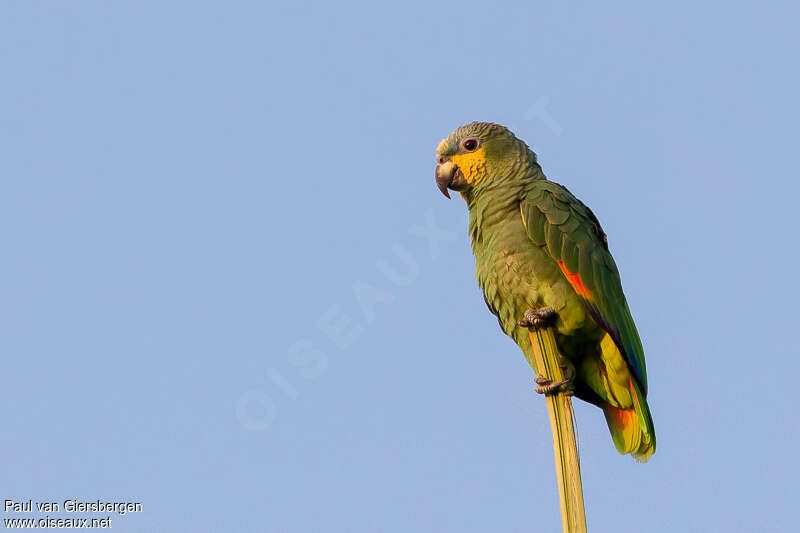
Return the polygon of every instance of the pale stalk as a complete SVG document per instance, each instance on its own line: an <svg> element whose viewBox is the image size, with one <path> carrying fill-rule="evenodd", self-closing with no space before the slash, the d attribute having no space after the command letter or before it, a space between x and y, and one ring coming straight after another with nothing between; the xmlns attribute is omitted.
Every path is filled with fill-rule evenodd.
<svg viewBox="0 0 800 533"><path fill-rule="evenodd" d="M587 532L579 460L576 440L571 396L562 392L545 396L552 430L556 471L559 490L563 532L568 533L583 533ZM558 349L552 327L548 326L529 331L536 364L539 374L555 382L563 381L564 377L559 362Z"/></svg>

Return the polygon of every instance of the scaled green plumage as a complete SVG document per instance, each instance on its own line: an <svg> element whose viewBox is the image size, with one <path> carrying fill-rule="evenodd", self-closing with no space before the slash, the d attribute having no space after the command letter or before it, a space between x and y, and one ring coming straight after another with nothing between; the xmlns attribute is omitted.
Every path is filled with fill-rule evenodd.
<svg viewBox="0 0 800 533"><path fill-rule="evenodd" d="M603 408L616 447L622 453L630 453L639 460L647 460L655 449L655 433L646 400L647 380L643 349L624 296L617 267L608 249L606 237L593 213L564 187L546 180L533 152L507 129L495 124L475 122L459 128L441 143L437 151L437 182L445 194L447 188L461 192L470 212L469 231L476 260L476 275L488 307L497 317L501 327L520 347L531 365L535 368L528 330L516 324L528 309L549 306L557 312L556 335L560 351L576 367L575 396Z"/></svg>

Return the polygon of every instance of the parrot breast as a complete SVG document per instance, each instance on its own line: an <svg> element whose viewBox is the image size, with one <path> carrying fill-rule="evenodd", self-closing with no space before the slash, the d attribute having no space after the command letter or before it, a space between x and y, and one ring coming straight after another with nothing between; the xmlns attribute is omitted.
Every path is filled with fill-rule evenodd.
<svg viewBox="0 0 800 533"><path fill-rule="evenodd" d="M518 196L517 192L499 189L487 198L485 194L477 204L470 207L470 225L473 251L476 259L476 276L488 307L497 317L503 331L520 346L530 363L534 360L527 329L519 327L517 323L528 309L549 306L557 312L556 333L565 352L573 345L583 344L583 339L599 339L603 334L587 313L584 306L554 260L541 248L531 243L520 215ZM564 353L572 360L571 353Z"/></svg>

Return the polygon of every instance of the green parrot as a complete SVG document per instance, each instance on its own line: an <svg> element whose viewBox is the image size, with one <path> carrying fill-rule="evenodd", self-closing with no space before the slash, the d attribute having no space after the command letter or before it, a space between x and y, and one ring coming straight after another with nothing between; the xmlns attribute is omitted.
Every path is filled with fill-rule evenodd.
<svg viewBox="0 0 800 533"><path fill-rule="evenodd" d="M442 193L449 198L448 189L460 192L469 209L469 232L476 263L476 276L489 309L496 316L503 331L517 343L531 366L535 369L533 350L526 326L537 325L553 314L553 325L566 379L555 384L540 375L535 378L537 393L550 394L564 390L603 409L617 451L645 462L655 452L656 441L653 423L646 400L647 380L643 348L624 295L618 270L609 250L606 236L593 212L563 186L546 179L533 151L504 126L474 121L457 129L439 144L437 149L436 182Z"/></svg>

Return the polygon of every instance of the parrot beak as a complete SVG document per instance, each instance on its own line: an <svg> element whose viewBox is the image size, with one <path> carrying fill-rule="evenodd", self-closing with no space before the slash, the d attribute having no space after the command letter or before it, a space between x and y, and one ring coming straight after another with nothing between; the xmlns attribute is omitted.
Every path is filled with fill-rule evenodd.
<svg viewBox="0 0 800 533"><path fill-rule="evenodd" d="M452 184L457 168L455 164L446 157L440 157L435 172L436 182L439 189L449 200L450 197L448 187Z"/></svg>

